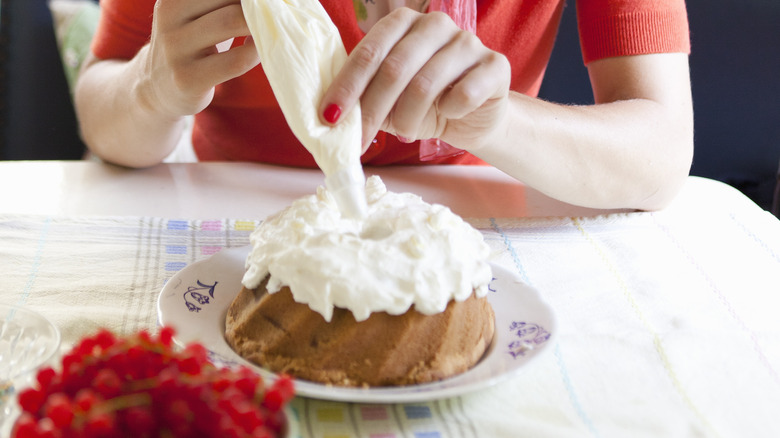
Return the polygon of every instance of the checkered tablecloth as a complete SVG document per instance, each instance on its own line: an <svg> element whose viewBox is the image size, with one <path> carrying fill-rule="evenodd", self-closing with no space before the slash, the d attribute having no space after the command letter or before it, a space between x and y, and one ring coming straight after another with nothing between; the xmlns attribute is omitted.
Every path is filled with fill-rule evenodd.
<svg viewBox="0 0 780 438"><path fill-rule="evenodd" d="M506 218L468 218L482 233L493 250L493 259L539 291L556 313L559 333L551 351L517 376L490 388L454 398L407 404L367 404L332 402L297 397L292 404L300 436L330 438L358 436L376 438L417 437L780 437L780 222L732 189L711 181L695 180L672 206L661 212L616 214L594 217ZM24 305L42 313L59 326L66 344L103 326L120 333L157 328L157 299L160 290L176 272L225 248L248 245L248 237L260 218L221 218L210 220L150 217L59 217L4 215L0 217L0 298L4 303Z"/></svg>

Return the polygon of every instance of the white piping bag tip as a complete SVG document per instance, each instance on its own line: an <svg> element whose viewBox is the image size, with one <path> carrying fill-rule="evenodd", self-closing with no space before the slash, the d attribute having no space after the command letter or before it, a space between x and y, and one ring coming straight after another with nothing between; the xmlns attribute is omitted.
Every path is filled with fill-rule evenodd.
<svg viewBox="0 0 780 438"><path fill-rule="evenodd" d="M326 175L325 183L328 190L334 198L343 215L349 217L359 219L365 217L368 210L365 191L365 176L361 166L353 166L348 168L342 168L330 175Z"/></svg>

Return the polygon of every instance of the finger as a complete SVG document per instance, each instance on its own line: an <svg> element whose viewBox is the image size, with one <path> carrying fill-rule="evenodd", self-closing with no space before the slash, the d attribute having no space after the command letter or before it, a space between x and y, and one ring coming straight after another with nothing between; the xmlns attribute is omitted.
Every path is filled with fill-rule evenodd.
<svg viewBox="0 0 780 438"><path fill-rule="evenodd" d="M194 21L203 16L229 5L240 5L240 0L157 0L154 13L155 17L160 19L160 24L167 27L176 27Z"/></svg>
<svg viewBox="0 0 780 438"><path fill-rule="evenodd" d="M358 44L349 56L346 62L323 95L318 112L322 122L331 125L336 123L355 106L385 58L395 44L402 38L413 21L414 15L402 7L396 10L378 22L371 30Z"/></svg>
<svg viewBox="0 0 780 438"><path fill-rule="evenodd" d="M420 70L412 79L400 96L391 113L389 123L392 129L397 135L408 139L429 138L430 133L435 131L435 126L424 126L431 121L426 115L442 96L462 77L479 63L487 50L472 33L457 31L446 45L439 50Z"/></svg>
<svg viewBox="0 0 780 438"><path fill-rule="evenodd" d="M210 56L199 61L193 72L193 78L196 83L200 83L202 88L206 89L242 75L249 71L260 63L259 55L253 42L250 40L242 45L234 47L227 51Z"/></svg>
<svg viewBox="0 0 780 438"><path fill-rule="evenodd" d="M213 46L224 41L237 36L245 36L251 34L247 24L240 4L230 4L210 12L208 14L201 16L188 25L189 31L193 38L197 38L202 41L204 46Z"/></svg>
<svg viewBox="0 0 780 438"><path fill-rule="evenodd" d="M460 119L479 108L489 100L503 97L507 95L510 84L511 68L505 56L495 52L488 52L483 59L472 68L438 99L436 106L439 116L448 119Z"/></svg>
<svg viewBox="0 0 780 438"><path fill-rule="evenodd" d="M195 20L172 32L167 36L169 47L175 47L173 62L181 68L198 70L195 75L204 77L201 89L207 89L214 85L213 79L222 82L248 70L259 62L253 43L247 47L239 46L221 54L217 46L223 42L239 36L249 35L249 31L240 4L229 4L200 17ZM205 61L204 59L217 54L224 55L211 60ZM190 65L204 61L201 65ZM218 76L213 76L213 72L217 72ZM205 68L204 72L199 70Z"/></svg>
<svg viewBox="0 0 780 438"><path fill-rule="evenodd" d="M248 35L249 31L240 4L229 4L188 22L168 28L156 24L154 28L152 39L161 43L165 49L166 57L173 63L188 63L194 58L204 57L218 52L216 46L220 43L235 37ZM164 20L163 14L158 11L155 15L155 20ZM170 13L177 13L172 10L166 10Z"/></svg>
<svg viewBox="0 0 780 438"><path fill-rule="evenodd" d="M233 0L194 0L190 1L172 0L161 0L156 3L152 39L160 41L167 47L166 52L171 62L178 63L187 63L191 61L191 56L196 58L206 56L219 52L216 46L220 43L235 37L248 35L249 33L240 4Z"/></svg>
<svg viewBox="0 0 780 438"><path fill-rule="evenodd" d="M425 103L429 107L444 86L455 77L451 76L436 77L440 72L433 71L419 75L423 70L451 40L460 31L446 14L435 13L421 16L406 35L391 50L364 92L361 101L364 128L369 132L380 127L394 131L401 140L407 142L416 139L416 130L419 120L411 122L413 118L420 117L426 112ZM399 100L416 77L417 97L425 102L413 102L405 107L417 110L410 115L403 114L403 110L398 109ZM402 121L400 125L396 125L396 117L400 117ZM451 71L443 74L451 75Z"/></svg>

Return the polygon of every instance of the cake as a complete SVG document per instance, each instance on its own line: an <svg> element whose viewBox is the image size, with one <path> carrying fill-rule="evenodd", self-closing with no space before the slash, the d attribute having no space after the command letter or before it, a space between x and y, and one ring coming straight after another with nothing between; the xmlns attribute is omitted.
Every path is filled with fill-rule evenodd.
<svg viewBox="0 0 780 438"><path fill-rule="evenodd" d="M367 216L357 219L343 216L329 192L321 186L316 194L296 200L290 207L264 221L251 235L251 246L241 290L227 311L225 333L226 341L241 357L273 371L316 382L344 386L392 386L424 383L448 378L474 367L490 346L494 332L494 313L486 297L492 274L486 259L490 251L480 233L444 206L427 204L414 194L388 192L379 178L373 175L366 181Z"/></svg>

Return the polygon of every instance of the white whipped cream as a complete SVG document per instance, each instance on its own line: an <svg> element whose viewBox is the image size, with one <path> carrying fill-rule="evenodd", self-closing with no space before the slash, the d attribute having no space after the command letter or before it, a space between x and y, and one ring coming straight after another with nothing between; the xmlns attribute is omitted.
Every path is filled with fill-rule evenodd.
<svg viewBox="0 0 780 438"><path fill-rule="evenodd" d="M443 312L450 300L463 301L475 292L478 297L486 296L492 275L487 259L490 250L480 233L445 206L425 203L417 194L389 192L378 176L371 176L366 182L367 214L360 220L342 214L328 190L320 186L316 194L298 199L289 207L263 221L250 237L252 249L247 259L243 285L253 290L269 275L267 290L272 293L288 285L296 302L304 303L330 321L334 307L350 309L358 321L366 320L372 312L385 312L396 315L405 313L411 306L425 315Z"/></svg>

